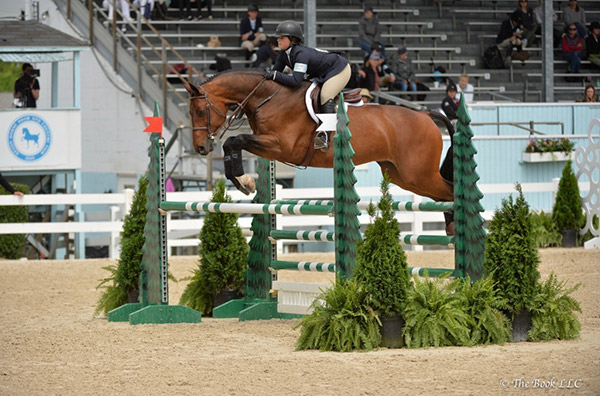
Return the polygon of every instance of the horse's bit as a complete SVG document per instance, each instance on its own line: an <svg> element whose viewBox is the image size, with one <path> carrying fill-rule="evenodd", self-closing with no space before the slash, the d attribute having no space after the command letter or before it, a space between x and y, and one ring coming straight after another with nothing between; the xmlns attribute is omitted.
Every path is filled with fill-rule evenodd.
<svg viewBox="0 0 600 396"><path fill-rule="evenodd" d="M227 120L227 125L223 128L219 138L226 132L237 119L241 118L243 112L243 108L252 96L264 82L264 77L245 98L241 103L237 103L237 106L228 121L226 115L219 108L212 104L208 96L208 94L202 86L197 87L200 91L199 95L190 97L190 102L195 99L204 99L206 103L206 112L207 122L206 126L198 127L192 127L192 131L199 130L206 130L210 140L214 142L216 133L220 128L215 131L212 130L211 123L211 109L213 109L222 117ZM271 95L267 100L263 101L259 106L261 106L274 95Z"/></svg>

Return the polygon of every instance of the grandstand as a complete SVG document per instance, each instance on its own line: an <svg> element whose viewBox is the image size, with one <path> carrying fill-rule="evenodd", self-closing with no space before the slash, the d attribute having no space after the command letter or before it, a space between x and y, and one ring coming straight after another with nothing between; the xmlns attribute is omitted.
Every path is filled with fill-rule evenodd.
<svg viewBox="0 0 600 396"><path fill-rule="evenodd" d="M455 82L457 74L465 72L475 77L472 81L476 88L475 101L542 101L541 82L542 62L539 38L537 45L527 49L533 55L526 62L512 61L502 70L485 70L482 60L483 50L493 44L501 23L514 8L515 0L443 1L426 2L412 0L372 1L383 31L382 38L391 53L399 45L407 45L417 78L431 89L422 105L436 106L445 94L442 88L433 88L431 74L432 64L444 66ZM158 67L162 64L160 35L193 66L205 75L214 73L209 68L217 53L226 53L234 68L245 68L247 63L238 41L238 22L246 13L247 1L232 0L214 3L212 20L189 21L177 19L179 11L175 0L169 10L170 21L150 21L156 31L142 25L143 42L140 49L151 65ZM362 63L362 52L357 45L358 18L362 15L363 1L316 1L317 46L322 49L345 52L353 63ZM584 60L580 77L574 82L566 81L566 65L559 48L554 48L554 96L556 101L573 101L582 94L584 83L600 79L599 71ZM280 0L275 2L259 3L264 26L267 33L273 32L277 24L284 19L294 19L300 22L305 18L302 1ZM600 0L583 0L578 3L585 9L588 22L600 19ZM135 24L130 24L122 39L122 45L134 54L137 35ZM223 46L216 48L208 47L207 42L212 35L218 35ZM559 17L557 24L562 24L560 18L563 2L554 2L554 7ZM168 53L167 58L170 65L182 62ZM98 12L98 19L106 18L104 13ZM158 78L158 73L149 73Z"/></svg>

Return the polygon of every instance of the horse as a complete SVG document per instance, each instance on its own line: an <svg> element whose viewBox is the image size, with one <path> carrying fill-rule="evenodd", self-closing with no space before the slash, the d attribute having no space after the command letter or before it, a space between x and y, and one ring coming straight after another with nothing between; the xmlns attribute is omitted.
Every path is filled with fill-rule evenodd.
<svg viewBox="0 0 600 396"><path fill-rule="evenodd" d="M305 82L295 88L290 88L269 80L265 80L261 71L249 69L245 71L231 70L217 74L198 85L186 82L185 87L189 94L194 149L201 155L208 155L213 149L213 143L220 128L227 122L222 133L229 128L234 120L244 113L254 134L243 134L229 137L223 144L226 177L240 190L247 194L253 191L254 182L252 178L244 174L241 149L264 158L299 166L333 168L333 145L325 152L313 150L313 134L318 125L309 115L305 106L305 92L311 83ZM443 122L450 132L455 132L447 117L434 112L417 112L400 106L382 105L366 105L361 107L348 107L349 124L352 134L352 145L355 151L353 162L357 165L374 161L378 163L383 173L387 173L392 183L404 189L437 201L453 201L452 174L451 168L452 156L447 154L443 168L449 169L442 178L439 167L443 145L440 130L433 119ZM236 108L228 121L226 116L230 108Z"/></svg>
<svg viewBox="0 0 600 396"><path fill-rule="evenodd" d="M39 138L39 134L36 135L29 132L28 128L24 128L22 129L22 133L23 135L22 140L25 140L27 143L27 148L29 148L29 143L30 141L34 142L36 146L39 146L39 141L38 143Z"/></svg>

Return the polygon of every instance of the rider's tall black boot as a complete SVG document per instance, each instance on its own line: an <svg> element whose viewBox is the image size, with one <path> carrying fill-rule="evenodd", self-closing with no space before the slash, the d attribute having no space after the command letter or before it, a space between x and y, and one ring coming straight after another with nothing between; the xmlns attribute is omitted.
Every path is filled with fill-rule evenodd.
<svg viewBox="0 0 600 396"><path fill-rule="evenodd" d="M328 151L329 131L319 131L316 135L314 141L314 149L319 149L323 151ZM321 113L335 113L335 104L334 99L330 99L321 105Z"/></svg>

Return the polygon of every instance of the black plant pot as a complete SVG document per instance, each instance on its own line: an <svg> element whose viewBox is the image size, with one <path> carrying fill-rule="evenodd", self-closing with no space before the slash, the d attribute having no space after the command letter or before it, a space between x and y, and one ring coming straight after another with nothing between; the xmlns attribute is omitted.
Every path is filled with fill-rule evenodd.
<svg viewBox="0 0 600 396"><path fill-rule="evenodd" d="M404 325L404 320L400 315L392 316L386 316L382 315L380 318L381 322L381 326L380 330L382 339L381 344L382 347L393 348L400 348L404 346L402 334L402 330Z"/></svg>
<svg viewBox="0 0 600 396"><path fill-rule="evenodd" d="M128 291L128 303L138 303L139 301L139 290L130 290L132 291Z"/></svg>
<svg viewBox="0 0 600 396"><path fill-rule="evenodd" d="M561 230L560 233L562 236L562 247L575 247L577 243L577 230Z"/></svg>
<svg viewBox="0 0 600 396"><path fill-rule="evenodd" d="M242 297L238 291L233 289L223 289L218 292L213 293L213 307L217 307L231 300L238 299Z"/></svg>
<svg viewBox="0 0 600 396"><path fill-rule="evenodd" d="M522 311L513 317L512 324L512 342L520 342L527 341L528 335L528 331L530 330L532 321L532 316L530 312L524 309Z"/></svg>

